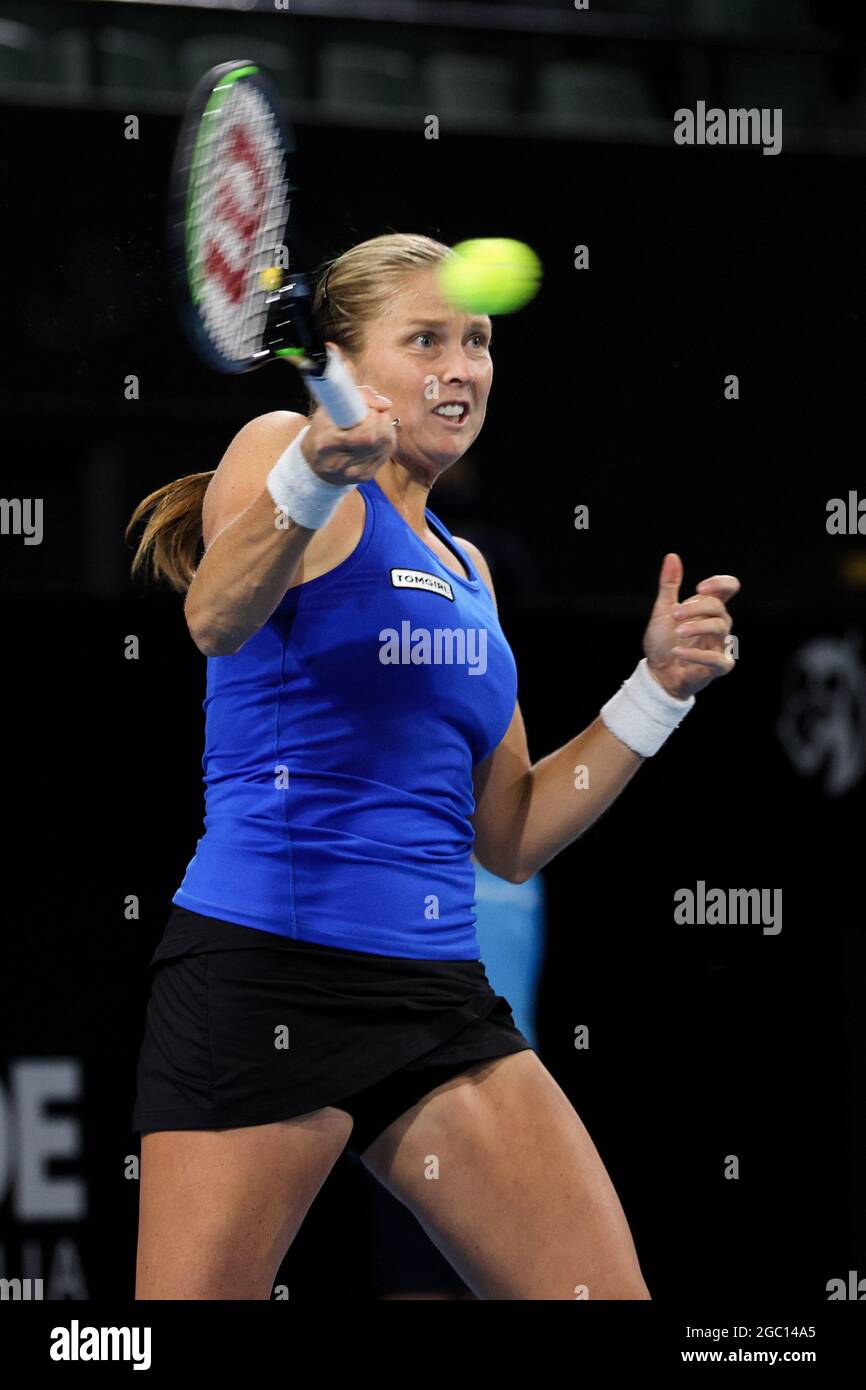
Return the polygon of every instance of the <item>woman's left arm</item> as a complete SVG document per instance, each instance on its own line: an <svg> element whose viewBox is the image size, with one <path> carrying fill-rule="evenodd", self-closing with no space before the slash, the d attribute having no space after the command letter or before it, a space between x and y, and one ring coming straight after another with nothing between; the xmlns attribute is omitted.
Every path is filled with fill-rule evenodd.
<svg viewBox="0 0 866 1390"><path fill-rule="evenodd" d="M474 769L475 814L475 857L492 873L516 884L527 880L593 824L613 802L646 758L610 730L600 715L569 743L531 765L522 713L517 703L509 729L496 749ZM717 677L729 673L735 665L727 640L732 623L724 603L742 587L734 576L716 575L699 583L695 594L681 605L677 600L683 572L679 556L670 552L663 560L658 595L643 640L645 662L616 697L617 709L608 716L624 736L645 748L658 746L691 706L693 696ZM463 540L457 542L468 550L495 600L489 569L477 548ZM641 686L647 680L659 686L657 709L651 692Z"/></svg>

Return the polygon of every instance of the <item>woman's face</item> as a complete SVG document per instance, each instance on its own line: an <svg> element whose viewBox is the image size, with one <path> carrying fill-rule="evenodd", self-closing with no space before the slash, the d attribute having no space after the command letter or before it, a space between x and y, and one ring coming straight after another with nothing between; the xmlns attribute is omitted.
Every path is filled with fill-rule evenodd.
<svg viewBox="0 0 866 1390"><path fill-rule="evenodd" d="M416 464L435 477L460 458L477 438L483 424L493 371L490 349L492 326L488 315L474 315L454 308L440 297L435 268L412 273L398 292L392 294L366 333L366 350L353 364L358 382L372 386L393 401L393 415L399 418L397 459ZM462 414L441 414L441 407L457 402L464 406Z"/></svg>

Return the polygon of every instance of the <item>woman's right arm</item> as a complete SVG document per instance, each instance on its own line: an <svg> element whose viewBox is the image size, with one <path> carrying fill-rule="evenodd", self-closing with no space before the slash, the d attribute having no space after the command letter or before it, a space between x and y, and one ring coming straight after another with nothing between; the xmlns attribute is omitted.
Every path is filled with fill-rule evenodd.
<svg viewBox="0 0 866 1390"><path fill-rule="evenodd" d="M203 504L202 521L205 551L186 596L184 610L189 631L198 649L207 656L229 655L237 651L269 619L290 586L306 548L317 532L281 515L266 485L267 476L279 457L308 423L311 427L301 446L308 464L319 477L338 485L361 482L373 476L395 447L395 431L388 414L392 403L369 387L361 387L370 407L364 421L348 430L338 429L320 407L311 418L281 410L251 420L234 437L208 487Z"/></svg>

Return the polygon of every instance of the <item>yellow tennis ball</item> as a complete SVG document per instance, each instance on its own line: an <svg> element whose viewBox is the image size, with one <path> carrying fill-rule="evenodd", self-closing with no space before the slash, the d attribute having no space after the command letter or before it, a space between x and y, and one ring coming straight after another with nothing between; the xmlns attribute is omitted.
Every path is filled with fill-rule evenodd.
<svg viewBox="0 0 866 1390"><path fill-rule="evenodd" d="M266 267L259 273L259 282L262 289L268 291L273 291L280 288L282 281L282 273L280 269L276 267Z"/></svg>
<svg viewBox="0 0 866 1390"><path fill-rule="evenodd" d="M440 264L438 277L441 293L454 306L470 313L500 314L509 313L522 307L536 294L542 275L541 263L535 252L526 243L506 238L480 238L462 242L453 248L454 254Z"/></svg>

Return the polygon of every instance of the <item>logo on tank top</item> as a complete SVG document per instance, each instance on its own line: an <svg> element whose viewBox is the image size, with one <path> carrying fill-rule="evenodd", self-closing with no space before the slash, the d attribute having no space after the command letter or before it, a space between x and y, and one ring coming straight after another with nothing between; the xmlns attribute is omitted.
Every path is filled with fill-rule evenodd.
<svg viewBox="0 0 866 1390"><path fill-rule="evenodd" d="M454 594L451 584L440 577L430 573L412 569L392 568L390 571L392 587L418 589L439 594L454 602Z"/></svg>

